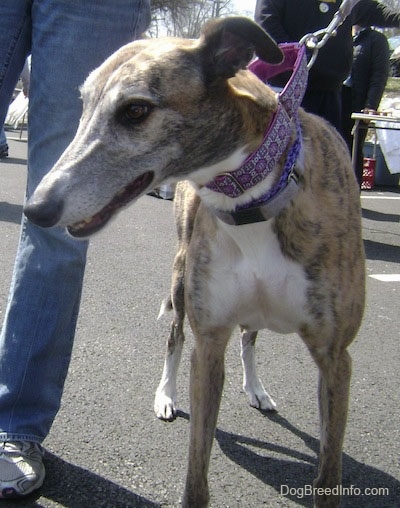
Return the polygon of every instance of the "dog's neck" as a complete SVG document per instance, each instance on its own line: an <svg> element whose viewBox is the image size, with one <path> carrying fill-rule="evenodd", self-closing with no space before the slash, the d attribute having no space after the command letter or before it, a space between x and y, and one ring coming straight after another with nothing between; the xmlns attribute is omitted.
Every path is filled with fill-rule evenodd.
<svg viewBox="0 0 400 508"><path fill-rule="evenodd" d="M233 211L229 211L213 208L214 213L226 223L239 225L267 220L276 215L291 201L298 189L298 182L301 172L301 165L296 163L298 159L301 147L301 134L297 114L300 105L304 94L307 81L307 64L305 54L305 47L297 44L280 44L285 57L283 63L279 65L271 65L259 60L254 61L249 67L264 83L274 76L291 69L292 74L290 79L284 88L278 95L278 107L271 122L267 129L262 143L255 152L250 155L239 168L231 172L220 173L204 186L209 190L236 200L246 193L252 194L251 190L266 179L273 172L283 155L287 153L283 169L276 183L268 188L267 192L242 204L237 205ZM295 139L292 143L294 130L296 134Z"/></svg>

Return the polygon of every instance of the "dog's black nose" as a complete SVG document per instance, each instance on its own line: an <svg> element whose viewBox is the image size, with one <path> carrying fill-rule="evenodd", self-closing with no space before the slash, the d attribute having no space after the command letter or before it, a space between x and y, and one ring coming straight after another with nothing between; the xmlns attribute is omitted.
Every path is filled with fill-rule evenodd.
<svg viewBox="0 0 400 508"><path fill-rule="evenodd" d="M61 217L63 209L63 204L62 200L50 199L36 199L34 195L25 205L23 210L25 215L30 221L39 226L45 228L53 226L57 224Z"/></svg>

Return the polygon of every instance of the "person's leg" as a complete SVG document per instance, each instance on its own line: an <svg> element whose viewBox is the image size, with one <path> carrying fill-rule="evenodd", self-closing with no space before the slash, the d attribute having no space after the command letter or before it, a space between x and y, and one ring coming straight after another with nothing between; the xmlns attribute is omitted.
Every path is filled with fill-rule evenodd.
<svg viewBox="0 0 400 508"><path fill-rule="evenodd" d="M363 152L365 140L367 135L368 131L367 129L359 129L359 133L357 149L356 158L355 172L358 183L361 189L361 185L363 180L364 153Z"/></svg>
<svg viewBox="0 0 400 508"><path fill-rule="evenodd" d="M70 239L61 229L41 230L24 219L5 318L0 337L0 498L23 496L40 487L43 482L45 473L42 461L43 452L39 444L47 435L58 410L69 363L79 306L85 264L87 244ZM79 87L89 72L97 66L117 48L137 36L146 29L150 16L148 0L29 0L13 0L20 9L19 15L9 19L19 25L14 31L17 42L8 48L7 59L0 60L0 72L4 73L0 83L1 103L4 110L4 97L8 94L6 84L12 81L10 63L25 39L30 42L30 37L21 37L22 27L31 27L24 21L32 19L32 76L30 94L27 196L31 194L43 176L52 166L73 137L81 114ZM5 5L13 2L0 2L0 18L4 24ZM23 58L17 61L23 66L26 50ZM0 54L2 49L0 36Z"/></svg>
<svg viewBox="0 0 400 508"><path fill-rule="evenodd" d="M22 231L4 323L0 338L0 441L24 441L41 442L47 435L58 409L69 362L79 306L87 245L69 238L63 231L56 228L48 230L38 228L23 219ZM22 3L32 6L32 65L29 118L28 180L27 191L28 197L44 175L52 166L73 137L79 121L81 110L79 87L89 73L122 44L127 43L146 29L149 19L149 7L147 0L41 0ZM1 2L0 16L3 24L2 7L5 2Z"/></svg>
<svg viewBox="0 0 400 508"><path fill-rule="evenodd" d="M8 1L0 2L0 17L1 21L0 40L0 125L4 125L4 122L14 89L24 65L25 60L30 50L31 38L31 25L29 3L25 0Z"/></svg>
<svg viewBox="0 0 400 508"><path fill-rule="evenodd" d="M352 99L352 88L347 86L343 86L342 91L342 135L348 147L350 152L352 151L352 144L353 140L352 131L354 124L354 120L352 120L351 116L353 112Z"/></svg>
<svg viewBox="0 0 400 508"><path fill-rule="evenodd" d="M3 158L8 156L8 145L6 136L5 131L3 126L0 130L0 158Z"/></svg>
<svg viewBox="0 0 400 508"><path fill-rule="evenodd" d="M0 3L0 17L1 21L0 40L0 125L4 126L4 122L12 96L15 87L30 47L30 14L27 0L16 0ZM7 139L4 130L3 126L0 132L0 157L5 157L8 153Z"/></svg>
<svg viewBox="0 0 400 508"><path fill-rule="evenodd" d="M302 107L308 112L313 113L322 117L329 121L341 134L342 128L342 115L341 92L340 90L317 91L313 90L307 90L302 101Z"/></svg>

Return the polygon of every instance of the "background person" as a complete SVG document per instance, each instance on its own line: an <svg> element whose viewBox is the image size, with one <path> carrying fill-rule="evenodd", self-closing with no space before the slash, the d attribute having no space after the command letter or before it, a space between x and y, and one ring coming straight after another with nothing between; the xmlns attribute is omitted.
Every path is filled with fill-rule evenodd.
<svg viewBox="0 0 400 508"><path fill-rule="evenodd" d="M314 113L325 118L341 132L342 126L342 120L341 109L342 105L341 96L342 84L349 74L352 65L353 53L352 26L356 24L363 26L399 27L399 13L386 14L381 3L370 0L361 0L353 9L351 13L337 30L337 35L330 38L324 46L319 50L317 58L310 70L307 88L302 105L308 112ZM305 35L327 27L340 7L343 0L257 0L255 14L255 19L278 43L289 42L298 42Z"/></svg>
<svg viewBox="0 0 400 508"><path fill-rule="evenodd" d="M389 45L385 35L369 27L363 28L357 25L353 28L354 38L354 57L350 77L345 81L342 92L343 120L342 132L351 152L353 142L352 129L355 123L351 118L352 112L376 113L386 85L389 74L389 60L390 54ZM363 174L363 148L368 129L359 128L355 169L358 182L361 186Z"/></svg>

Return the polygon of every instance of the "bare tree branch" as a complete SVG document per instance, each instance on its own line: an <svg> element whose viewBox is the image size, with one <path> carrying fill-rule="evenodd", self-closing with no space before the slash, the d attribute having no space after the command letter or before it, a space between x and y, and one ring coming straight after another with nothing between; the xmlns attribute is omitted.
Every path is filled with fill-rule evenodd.
<svg viewBox="0 0 400 508"><path fill-rule="evenodd" d="M153 22L149 31L152 36L167 35L190 38L194 38L198 37L202 26L208 19L227 15L233 13L233 5L232 0L152 0Z"/></svg>

